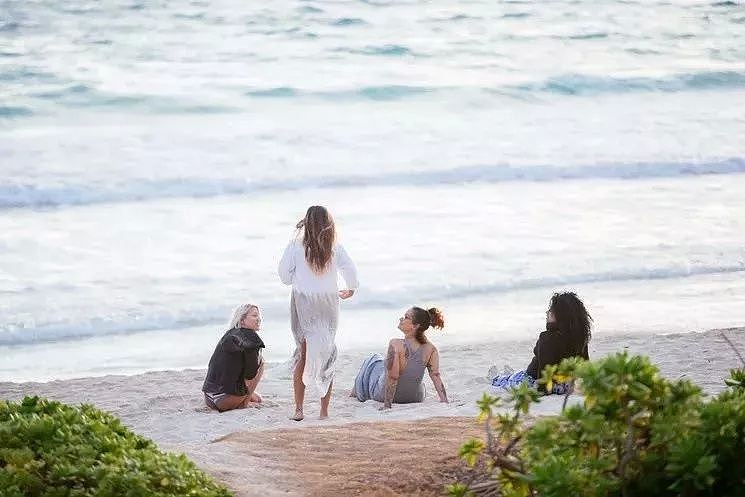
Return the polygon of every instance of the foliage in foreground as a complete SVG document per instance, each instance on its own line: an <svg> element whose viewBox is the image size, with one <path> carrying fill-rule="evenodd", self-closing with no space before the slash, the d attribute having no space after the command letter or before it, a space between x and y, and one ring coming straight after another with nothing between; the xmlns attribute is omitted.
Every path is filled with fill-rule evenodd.
<svg viewBox="0 0 745 497"><path fill-rule="evenodd" d="M567 395L561 415L539 420L529 426L524 422L531 404L539 401L538 393L524 385L511 391L506 400L512 404L510 410L500 411L502 399L486 394L478 403L481 418L486 424L486 440L471 439L460 448L460 456L476 470L473 480L448 486L447 491L451 497L498 495L514 497L552 497L745 496L745 370L732 370L725 391L710 400L704 399L699 388L687 380L667 381L646 357L630 356L624 351L591 363L569 358L557 366L546 367L541 380L549 390L551 381L579 382L585 397L584 404L567 406Z"/></svg>
<svg viewBox="0 0 745 497"><path fill-rule="evenodd" d="M36 496L40 497L125 496L131 497L150 496L159 497L174 496L229 497L230 493L206 475L184 456L160 452L153 442L135 434L123 426L118 419L89 405L75 407L34 397L27 397L17 403L0 401L0 497Z"/></svg>

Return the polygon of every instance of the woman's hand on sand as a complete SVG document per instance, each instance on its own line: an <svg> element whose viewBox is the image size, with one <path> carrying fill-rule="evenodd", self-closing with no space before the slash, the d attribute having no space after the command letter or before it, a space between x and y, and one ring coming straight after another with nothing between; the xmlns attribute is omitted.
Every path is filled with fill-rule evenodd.
<svg viewBox="0 0 745 497"><path fill-rule="evenodd" d="M342 299L347 299L353 296L356 290L350 289L346 290L342 290L338 292L339 297Z"/></svg>

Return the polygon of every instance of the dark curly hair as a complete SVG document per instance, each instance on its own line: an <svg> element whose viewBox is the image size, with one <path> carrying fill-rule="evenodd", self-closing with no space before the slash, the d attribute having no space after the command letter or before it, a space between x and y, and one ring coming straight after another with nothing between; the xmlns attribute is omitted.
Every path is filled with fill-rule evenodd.
<svg viewBox="0 0 745 497"><path fill-rule="evenodd" d="M443 313L438 308L431 308L427 310L419 307L412 307L412 323L417 326L415 337L418 342L422 344L427 343L427 339L424 333L430 327L438 329L442 329L445 325Z"/></svg>
<svg viewBox="0 0 745 497"><path fill-rule="evenodd" d="M558 331L567 335L570 341L578 347L577 353L579 354L587 343L589 343L591 336L592 318L586 309L584 304L574 292L565 292L561 293L554 293L550 301L549 310L554 316Z"/></svg>

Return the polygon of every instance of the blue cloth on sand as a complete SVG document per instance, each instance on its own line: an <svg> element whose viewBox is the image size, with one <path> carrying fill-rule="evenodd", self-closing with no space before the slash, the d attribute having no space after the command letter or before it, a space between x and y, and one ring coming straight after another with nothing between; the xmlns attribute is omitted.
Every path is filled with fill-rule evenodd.
<svg viewBox="0 0 745 497"><path fill-rule="evenodd" d="M513 372L507 372L500 374L493 378L491 384L496 389L508 390L517 387L523 383L527 383L529 387L536 388L536 380L527 374L528 373L524 370ZM571 389L571 385L563 383L554 383L550 394L564 395Z"/></svg>
<svg viewBox="0 0 745 497"><path fill-rule="evenodd" d="M376 353L364 361L355 380L354 390L359 401L365 401L371 399L382 402L384 397L385 379L385 368L384 359L382 355Z"/></svg>

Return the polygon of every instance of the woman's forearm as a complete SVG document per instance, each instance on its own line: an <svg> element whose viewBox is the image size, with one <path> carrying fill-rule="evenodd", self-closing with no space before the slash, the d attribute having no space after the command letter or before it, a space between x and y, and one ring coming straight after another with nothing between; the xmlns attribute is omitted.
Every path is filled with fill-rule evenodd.
<svg viewBox="0 0 745 497"><path fill-rule="evenodd" d="M386 383L384 399L384 408L391 408L393 400L394 399L398 381L398 378L394 378L388 377Z"/></svg>
<svg viewBox="0 0 745 497"><path fill-rule="evenodd" d="M439 373L437 373L432 375L432 380L441 402L448 402L446 390L443 382L441 378Z"/></svg>

